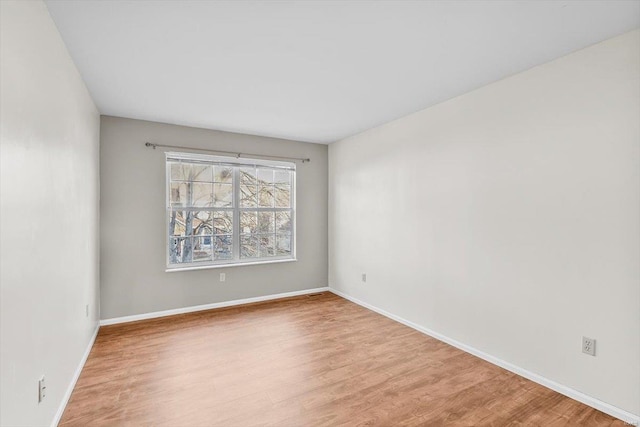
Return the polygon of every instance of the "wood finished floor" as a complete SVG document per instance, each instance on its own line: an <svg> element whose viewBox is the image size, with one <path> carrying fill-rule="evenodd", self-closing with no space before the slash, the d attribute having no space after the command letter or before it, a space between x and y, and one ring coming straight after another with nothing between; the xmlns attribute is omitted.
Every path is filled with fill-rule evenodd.
<svg viewBox="0 0 640 427"><path fill-rule="evenodd" d="M330 293L307 296L245 306L194 313L132 323L102 327L60 423L61 427L82 426L253 426L418 425L435 426L444 425L467 426L489 425L566 426L572 425L623 426L623 422L368 310Z"/></svg>

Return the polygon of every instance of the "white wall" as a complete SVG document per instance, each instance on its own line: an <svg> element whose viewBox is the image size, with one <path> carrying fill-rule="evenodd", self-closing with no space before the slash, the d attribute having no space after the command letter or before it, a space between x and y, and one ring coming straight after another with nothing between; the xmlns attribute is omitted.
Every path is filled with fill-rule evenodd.
<svg viewBox="0 0 640 427"><path fill-rule="evenodd" d="M327 161L328 149L326 145L313 144L121 118L103 116L101 122L101 311L103 319L146 313L327 286ZM297 228L296 262L173 272L165 272L166 265L165 158L163 149L154 150L143 146L146 141L164 144L307 158L311 158L311 162L297 165L296 181L297 193ZM221 283L218 276L223 271L226 275L226 281Z"/></svg>
<svg viewBox="0 0 640 427"><path fill-rule="evenodd" d="M334 144L329 147L329 186L330 286L360 300L634 414L640 414L640 31L631 32ZM581 354L581 336L597 338L597 358ZM367 284L360 281L366 271Z"/></svg>
<svg viewBox="0 0 640 427"><path fill-rule="evenodd" d="M99 316L98 305L99 135L99 115L43 3L39 1L1 1L0 5L1 25L0 72L1 156L0 271L0 329L1 335L0 426L45 426L51 424L95 330ZM38 405L38 379L44 373L48 389L46 399ZM89 304L90 314L85 318L85 304Z"/></svg>

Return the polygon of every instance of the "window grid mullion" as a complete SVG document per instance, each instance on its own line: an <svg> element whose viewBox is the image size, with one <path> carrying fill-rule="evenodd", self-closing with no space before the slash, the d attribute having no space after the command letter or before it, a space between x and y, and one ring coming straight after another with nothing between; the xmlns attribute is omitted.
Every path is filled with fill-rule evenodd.
<svg viewBox="0 0 640 427"><path fill-rule="evenodd" d="M240 189L240 173L238 167L233 167L232 171L233 175L232 181L233 187L233 196L232 200L233 212L233 225L232 229L233 233L232 235L233 261L240 261L240 212L239 207L240 203L239 199Z"/></svg>

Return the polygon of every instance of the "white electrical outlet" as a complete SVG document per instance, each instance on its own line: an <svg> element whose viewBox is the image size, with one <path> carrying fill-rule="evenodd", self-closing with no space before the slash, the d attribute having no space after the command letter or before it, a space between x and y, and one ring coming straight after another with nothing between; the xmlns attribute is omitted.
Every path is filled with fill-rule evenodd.
<svg viewBox="0 0 640 427"><path fill-rule="evenodd" d="M39 379L38 384L39 389L38 396L38 403L42 402L46 395L46 390L45 379L44 375Z"/></svg>
<svg viewBox="0 0 640 427"><path fill-rule="evenodd" d="M363 273L362 276L362 282L366 283L367 279L367 277L366 273Z"/></svg>
<svg viewBox="0 0 640 427"><path fill-rule="evenodd" d="M585 337L583 335L582 340L582 352L586 354L588 354L595 357L596 340L591 338Z"/></svg>
<svg viewBox="0 0 640 427"><path fill-rule="evenodd" d="M224 273L220 273L219 280L221 282L225 282L226 278L226 274Z"/></svg>

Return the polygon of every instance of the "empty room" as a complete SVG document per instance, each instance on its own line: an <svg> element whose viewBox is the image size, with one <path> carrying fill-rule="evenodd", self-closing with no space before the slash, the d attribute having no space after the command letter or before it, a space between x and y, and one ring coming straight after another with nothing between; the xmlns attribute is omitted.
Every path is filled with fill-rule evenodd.
<svg viewBox="0 0 640 427"><path fill-rule="evenodd" d="M0 427L487 426L627 426L640 424L640 0L309 0L0 0Z"/></svg>

